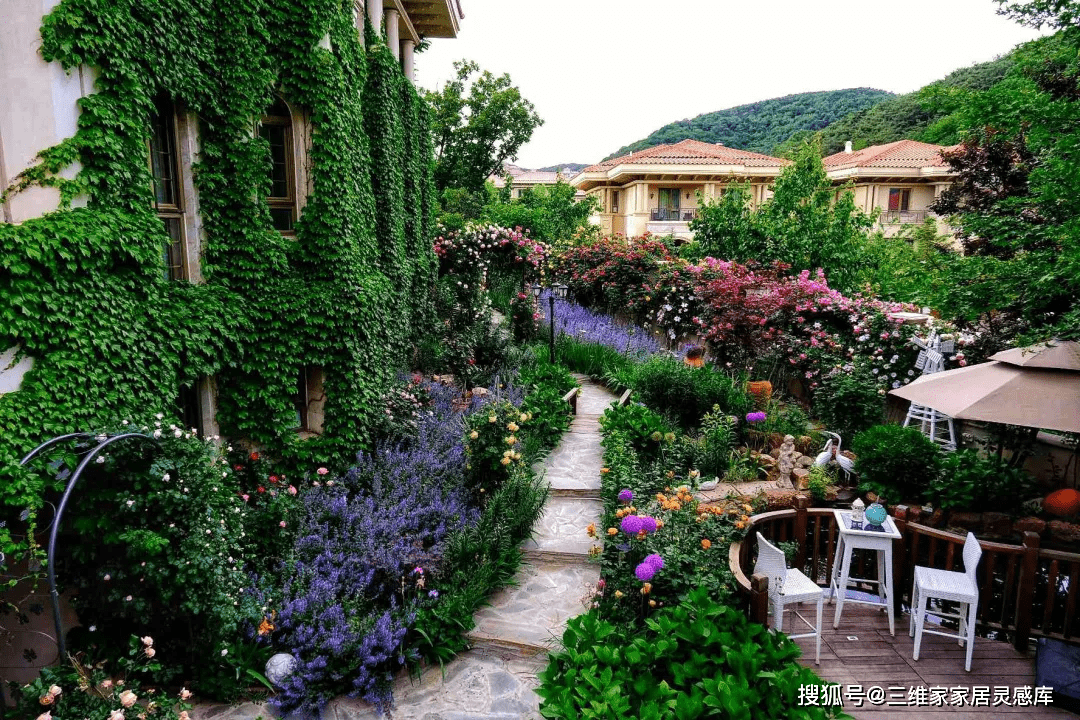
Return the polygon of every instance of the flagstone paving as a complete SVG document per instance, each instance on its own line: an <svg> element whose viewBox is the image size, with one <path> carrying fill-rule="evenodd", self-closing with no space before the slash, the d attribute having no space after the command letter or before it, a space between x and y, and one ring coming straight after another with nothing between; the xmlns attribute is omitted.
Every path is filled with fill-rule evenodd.
<svg viewBox="0 0 1080 720"><path fill-rule="evenodd" d="M395 707L390 717L395 720L539 720L539 697L532 691L540 684L536 676L546 665L546 653L559 643L567 619L584 611L599 578L599 567L588 562L590 543L585 530L589 523L599 521L602 454L598 418L617 397L585 376L575 375L583 388L577 404L578 413L560 443L537 467L553 489L531 539L524 543L525 560L512 585L495 594L474 616L476 626L468 635L473 647L443 668L428 667L418 679L402 673L394 683ZM240 705L200 705L192 714L193 720L252 720L279 716L269 705L248 703ZM321 720L380 720L384 718L365 702L339 697L324 708Z"/></svg>

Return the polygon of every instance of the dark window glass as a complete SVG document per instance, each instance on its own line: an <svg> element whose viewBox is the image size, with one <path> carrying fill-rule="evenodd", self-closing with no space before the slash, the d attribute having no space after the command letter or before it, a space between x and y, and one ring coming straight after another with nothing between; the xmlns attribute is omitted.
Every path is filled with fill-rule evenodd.
<svg viewBox="0 0 1080 720"><path fill-rule="evenodd" d="M183 238L180 217L164 216L162 220L170 239L164 251L165 278L169 280L185 280L183 254Z"/></svg>
<svg viewBox="0 0 1080 720"><path fill-rule="evenodd" d="M202 430L202 417L201 406L196 386L181 386L177 404L178 412L182 420L184 431L195 427L201 434Z"/></svg>
<svg viewBox="0 0 1080 720"><path fill-rule="evenodd" d="M270 190L267 198L273 227L280 232L289 233L293 232L297 214L295 193L294 164L294 154L291 113L285 103L279 100L268 110L260 128L260 136L268 142L270 154Z"/></svg>
<svg viewBox="0 0 1080 720"><path fill-rule="evenodd" d="M169 240L163 249L164 277L170 280L183 280L187 278L184 261L184 248L183 209L180 184L180 168L177 150L175 115L173 104L167 98L159 98L150 119L149 159L152 182L154 208L165 227Z"/></svg>

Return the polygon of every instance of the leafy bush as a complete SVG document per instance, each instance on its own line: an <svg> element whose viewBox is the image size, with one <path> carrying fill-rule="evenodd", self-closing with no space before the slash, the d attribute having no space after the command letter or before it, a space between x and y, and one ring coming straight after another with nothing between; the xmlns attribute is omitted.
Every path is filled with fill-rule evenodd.
<svg viewBox="0 0 1080 720"><path fill-rule="evenodd" d="M826 428L839 434L845 439L851 439L858 433L882 422L884 417L884 391L878 388L872 375L857 364L848 371L836 370L826 375L821 382L821 386L814 395L812 408L815 415L825 424Z"/></svg>
<svg viewBox="0 0 1080 720"><path fill-rule="evenodd" d="M831 477L826 467L815 465L810 468L810 472L808 478L808 489L813 499L818 502L825 500L828 487L834 483L835 478Z"/></svg>
<svg viewBox="0 0 1080 720"><path fill-rule="evenodd" d="M981 457L978 451L969 449L946 454L941 463L940 473L929 483L924 496L942 510L960 510L976 512L993 511L1019 514L1021 507L1021 502L1031 494L1035 487L1033 479L1023 469L1011 467L996 456Z"/></svg>
<svg viewBox="0 0 1080 720"><path fill-rule="evenodd" d="M599 421L605 435L616 433L645 458L657 457L664 442L674 442L675 436L662 416L654 412L641 403L631 403L621 406L613 403L601 417Z"/></svg>
<svg viewBox="0 0 1080 720"><path fill-rule="evenodd" d="M712 411L703 416L701 422L700 454L697 458L697 467L701 472L703 476L722 476L728 467L728 457L736 442L736 437L733 425L736 419L722 412L719 405L714 405Z"/></svg>
<svg viewBox="0 0 1080 720"><path fill-rule="evenodd" d="M95 626L96 632L75 634L71 643L76 652L94 644L108 657L124 654L131 633L154 636L159 651L173 662L155 671L200 677L207 652L215 652L263 619L262 608L250 591L249 571L262 571L280 562L289 546L297 513L285 486L273 496L259 493L250 503L241 496L240 478L213 442L171 425L163 427L160 419L143 431L158 436L159 450L129 442L113 445L82 479L75 491L78 508L64 519L57 565L58 581L70 592L82 626Z"/></svg>
<svg viewBox="0 0 1080 720"><path fill-rule="evenodd" d="M812 671L794 662L801 650L785 636L771 633L761 625L750 623L744 614L709 597L707 588L693 590L682 603L659 611L637 628L619 627L590 613L570 620L563 636L563 650L551 654L549 666L541 675L541 712L545 717L579 720L626 718L671 718L738 717L800 719L829 717L831 709L798 706L799 686L824 684Z"/></svg>
<svg viewBox="0 0 1080 720"><path fill-rule="evenodd" d="M555 446L562 435L569 427L570 419L568 403L563 399L564 395L578 384L565 367L544 362L536 362L521 369L517 381L527 394L520 409L531 416L524 437L524 455L527 461L535 460L544 451Z"/></svg>
<svg viewBox="0 0 1080 720"><path fill-rule="evenodd" d="M937 478L942 463L941 450L916 428L896 425L877 425L857 434L852 443L852 449L856 455L855 470L858 474L862 488L872 490L883 496L890 502L919 499L927 485Z"/></svg>
<svg viewBox="0 0 1080 720"><path fill-rule="evenodd" d="M752 401L743 388L744 383L712 368L694 368L677 359L663 356L655 356L636 366L633 370L630 381L640 400L669 416L681 427L688 428L696 426L703 416L717 407L722 411L736 416L743 415L752 408Z"/></svg>
<svg viewBox="0 0 1080 720"><path fill-rule="evenodd" d="M467 418L468 436L466 447L469 486L479 500L490 496L509 476L515 466L523 464L522 428L531 422L531 416L509 401L496 401L488 404L479 412L473 414Z"/></svg>
<svg viewBox="0 0 1080 720"><path fill-rule="evenodd" d="M176 695L169 695L154 688L143 688L143 681L149 677L162 676L164 667L152 636L131 636L128 640L126 653L110 664L82 653L72 655L62 664L42 668L39 677L21 687L16 695L15 717L30 719L34 717L56 720L80 720L84 718L107 718L113 712L139 703L137 712L142 720L176 720L192 708L189 691L185 688Z"/></svg>
<svg viewBox="0 0 1080 720"><path fill-rule="evenodd" d="M520 343L528 343L537 339L540 331L538 320L540 316L536 299L531 293L520 292L515 294L509 304L508 311L510 315L511 332L514 340Z"/></svg>

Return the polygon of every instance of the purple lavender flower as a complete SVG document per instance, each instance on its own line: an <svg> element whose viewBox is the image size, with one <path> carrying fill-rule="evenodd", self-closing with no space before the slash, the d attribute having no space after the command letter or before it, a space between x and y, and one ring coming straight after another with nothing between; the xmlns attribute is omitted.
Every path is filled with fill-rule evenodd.
<svg viewBox="0 0 1080 720"><path fill-rule="evenodd" d="M644 582L650 581L656 573L658 569L653 565L647 562L642 562L635 568L635 575L639 581Z"/></svg>
<svg viewBox="0 0 1080 720"><path fill-rule="evenodd" d="M763 422L767 419L767 414L764 412L754 412L746 414L746 421L751 424Z"/></svg>
<svg viewBox="0 0 1080 720"><path fill-rule="evenodd" d="M649 534L654 533L657 529L657 523L656 519L649 516L638 516L640 521L640 529Z"/></svg>
<svg viewBox="0 0 1080 720"><path fill-rule="evenodd" d="M629 515L624 517L620 526L623 532L632 535L637 534L642 528L642 518L635 515Z"/></svg>
<svg viewBox="0 0 1080 720"><path fill-rule="evenodd" d="M657 571L661 570L664 566L664 559L658 554L654 553L645 557L642 564L648 564L651 566Z"/></svg>
<svg viewBox="0 0 1080 720"><path fill-rule="evenodd" d="M637 326L620 324L608 315L595 312L572 301L555 298L555 328L556 334L568 336L581 341L605 345L621 352L644 358L663 352L660 344L643 328ZM543 321L548 322L547 314L549 306L548 296L550 291L545 290L541 295L539 305Z"/></svg>
<svg viewBox="0 0 1080 720"><path fill-rule="evenodd" d="M633 494L631 490L627 489L624 489L619 492L618 496L618 500L621 502L627 503L631 502L633 498Z"/></svg>

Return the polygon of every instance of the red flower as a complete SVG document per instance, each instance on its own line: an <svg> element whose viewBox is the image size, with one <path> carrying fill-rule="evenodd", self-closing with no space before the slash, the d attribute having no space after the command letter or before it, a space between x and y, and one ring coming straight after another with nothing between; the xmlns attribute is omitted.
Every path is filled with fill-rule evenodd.
<svg viewBox="0 0 1080 720"><path fill-rule="evenodd" d="M278 480L277 476L273 475L269 476L270 483L277 484Z"/></svg>
<svg viewBox="0 0 1080 720"><path fill-rule="evenodd" d="M260 493L265 493L265 487L261 486L260 485L257 489L257 492Z"/></svg>
<svg viewBox="0 0 1080 720"><path fill-rule="evenodd" d="M239 472L243 470L243 466L239 464L238 464L234 466L234 470L237 472Z"/></svg>
<svg viewBox="0 0 1080 720"><path fill-rule="evenodd" d="M257 452L252 452L249 457L251 461L257 461L259 458L259 453Z"/></svg>

